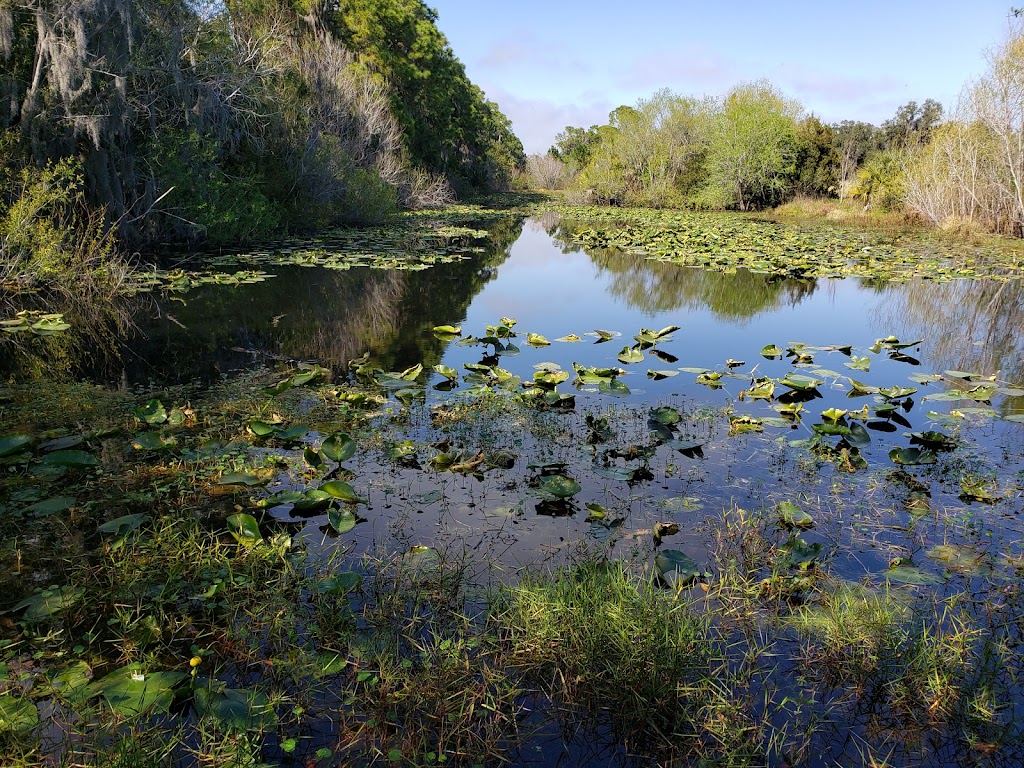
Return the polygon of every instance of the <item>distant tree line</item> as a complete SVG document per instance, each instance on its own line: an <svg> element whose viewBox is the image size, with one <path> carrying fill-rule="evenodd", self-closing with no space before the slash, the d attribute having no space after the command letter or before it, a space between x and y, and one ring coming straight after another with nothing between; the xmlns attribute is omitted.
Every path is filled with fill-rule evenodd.
<svg viewBox="0 0 1024 768"><path fill-rule="evenodd" d="M611 112L608 124L587 128L567 126L546 155L528 157L527 168L537 186L568 189L576 199L609 204L749 210L775 206L797 195L842 197L856 195L873 204L890 207L902 200L898 177L904 154L927 143L943 117L942 105L928 98L921 106L912 101L900 107L895 116L878 127L864 122L848 121L827 125L813 115L806 115L798 102L787 98L770 83L764 80L738 85L721 98L691 98L663 89L634 107L622 106Z"/></svg>
<svg viewBox="0 0 1024 768"><path fill-rule="evenodd" d="M521 146L503 113L471 82L437 26L435 13L419 0L25 0L0 0L0 279L22 268L49 242L57 255L74 222L90 221L100 240L115 226L120 242L135 246L154 241L238 242L348 222L378 220L400 207L441 205L460 194L503 188L526 161Z"/></svg>

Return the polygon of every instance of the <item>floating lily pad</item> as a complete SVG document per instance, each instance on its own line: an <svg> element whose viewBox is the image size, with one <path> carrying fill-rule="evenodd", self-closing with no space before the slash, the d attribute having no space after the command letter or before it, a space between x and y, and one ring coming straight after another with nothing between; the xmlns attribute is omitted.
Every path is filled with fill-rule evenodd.
<svg viewBox="0 0 1024 768"><path fill-rule="evenodd" d="M196 709L201 717L209 717L215 720L220 728L228 732L241 732L273 728L276 722L276 715L268 697L262 692L244 689L230 689L215 683L208 686L197 686L194 693Z"/></svg>
<svg viewBox="0 0 1024 768"><path fill-rule="evenodd" d="M99 460L89 453L85 451L77 450L63 450L51 452L42 458L43 463L53 466L76 467L86 467L99 465Z"/></svg>
<svg viewBox="0 0 1024 768"><path fill-rule="evenodd" d="M777 505L776 509L778 513L779 519L783 526L790 529L808 529L814 527L814 521L810 514L809 514L793 503L788 501L784 501Z"/></svg>
<svg viewBox="0 0 1024 768"><path fill-rule="evenodd" d="M652 408L649 413L650 419L658 423L669 426L679 423L683 419L680 413L676 408L669 406L662 406L660 407Z"/></svg>
<svg viewBox="0 0 1024 768"><path fill-rule="evenodd" d="M127 717L136 717L146 714L167 712L173 700L173 691L187 676L184 672L170 671L145 672L143 665L133 664L110 673L90 685L90 694L100 696L109 707L120 715Z"/></svg>
<svg viewBox="0 0 1024 768"><path fill-rule="evenodd" d="M550 345L551 342L543 336L539 334L530 332L531 333L527 333L527 344L534 347L542 347Z"/></svg>
<svg viewBox="0 0 1024 768"><path fill-rule="evenodd" d="M359 573L348 571L350 572L341 572L327 576L316 583L316 590L321 594L333 594L344 595L359 588L362 583L362 577Z"/></svg>
<svg viewBox="0 0 1024 768"><path fill-rule="evenodd" d="M366 503L366 499L359 496L351 484L341 481L331 481L320 486L320 490L328 494L332 497L337 498L347 503L353 504L360 503Z"/></svg>
<svg viewBox="0 0 1024 768"><path fill-rule="evenodd" d="M692 584L700 577L701 572L696 563L690 556L678 550L665 549L658 552L655 558L655 565L662 578L671 588L682 588Z"/></svg>
<svg viewBox="0 0 1024 768"><path fill-rule="evenodd" d="M943 584L944 579L915 565L911 562L900 560L882 574L887 581L920 586Z"/></svg>
<svg viewBox="0 0 1024 768"><path fill-rule="evenodd" d="M59 496L43 500L32 504L24 509L24 513L37 517L43 517L65 511L75 505L77 501L76 497L68 496Z"/></svg>
<svg viewBox="0 0 1024 768"><path fill-rule="evenodd" d="M357 450L357 444L347 434L339 433L331 436L322 443L321 448L321 452L330 460L338 463L342 463L353 457Z"/></svg>
<svg viewBox="0 0 1024 768"><path fill-rule="evenodd" d="M149 516L142 513L134 513L115 518L102 524L97 527L97 531L103 533L113 534L117 536L122 536L127 533L138 529L149 520Z"/></svg>
<svg viewBox="0 0 1024 768"><path fill-rule="evenodd" d="M11 434L0 436L0 457L16 454L25 450L31 444L33 440L32 436L24 434Z"/></svg>
<svg viewBox="0 0 1024 768"><path fill-rule="evenodd" d="M47 620L58 613L80 601L85 593L84 589L72 587L51 587L39 591L16 604L11 610L15 612L24 610L23 619L29 622L38 622Z"/></svg>
<svg viewBox="0 0 1024 768"><path fill-rule="evenodd" d="M625 364L632 364L642 362L644 359L644 355L640 348L636 346L624 347L619 354L617 358L619 361Z"/></svg>
<svg viewBox="0 0 1024 768"><path fill-rule="evenodd" d="M915 448L895 448L889 451L889 457L894 463L904 465L921 465L934 464L937 460L934 451Z"/></svg>
<svg viewBox="0 0 1024 768"><path fill-rule="evenodd" d="M342 534L350 532L358 523L359 519L349 506L344 508L331 508L328 512L328 521L331 526L337 533Z"/></svg>
<svg viewBox="0 0 1024 768"><path fill-rule="evenodd" d="M260 532L258 523L252 515L240 513L228 517L226 521L228 529L239 544L251 546L263 541L263 538Z"/></svg>
<svg viewBox="0 0 1024 768"><path fill-rule="evenodd" d="M155 431L147 431L136 435L132 441L132 448L136 450L156 451L161 450L167 450L176 445L177 441L173 436L167 436Z"/></svg>
<svg viewBox="0 0 1024 768"><path fill-rule="evenodd" d="M34 702L8 694L0 696L0 733L27 734L36 728L40 722L37 708Z"/></svg>
<svg viewBox="0 0 1024 768"><path fill-rule="evenodd" d="M576 480L560 475L546 475L540 478L540 489L545 493L558 498L568 498L577 494L582 490L581 486Z"/></svg>
<svg viewBox="0 0 1024 768"><path fill-rule="evenodd" d="M164 423L168 417L167 411L161 402L157 399L150 399L147 403L134 411L134 415L138 420L151 425L158 425Z"/></svg>

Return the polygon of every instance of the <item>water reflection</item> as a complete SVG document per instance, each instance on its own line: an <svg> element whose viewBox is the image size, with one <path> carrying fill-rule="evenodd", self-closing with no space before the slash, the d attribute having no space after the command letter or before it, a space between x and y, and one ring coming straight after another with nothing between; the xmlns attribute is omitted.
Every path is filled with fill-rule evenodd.
<svg viewBox="0 0 1024 768"><path fill-rule="evenodd" d="M888 286L878 310L879 318L902 338L924 339L924 350L932 365L938 371L951 369L990 374L999 373L1000 378L1018 383L1024 381L1024 281L954 281L943 283L921 280L908 284Z"/></svg>

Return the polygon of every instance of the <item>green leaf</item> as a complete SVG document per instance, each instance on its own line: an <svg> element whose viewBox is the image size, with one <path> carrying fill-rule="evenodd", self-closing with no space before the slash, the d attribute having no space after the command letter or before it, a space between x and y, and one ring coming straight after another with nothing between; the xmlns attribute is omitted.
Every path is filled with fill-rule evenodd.
<svg viewBox="0 0 1024 768"><path fill-rule="evenodd" d="M660 575L670 587L679 588L687 586L695 582L700 576L700 570L694 560L688 555L680 551L671 549L664 549L659 551L655 558L655 565Z"/></svg>
<svg viewBox="0 0 1024 768"><path fill-rule="evenodd" d="M264 693L246 689L233 689L203 686L195 689L196 709L200 716L213 718L223 730L230 732L241 732L270 729L276 724L277 718L269 699Z"/></svg>
<svg viewBox="0 0 1024 768"><path fill-rule="evenodd" d="M577 494L582 490L581 486L576 480L560 475L547 475L540 478L539 488L546 494L559 498L568 498Z"/></svg>
<svg viewBox="0 0 1024 768"><path fill-rule="evenodd" d="M101 463L93 456L87 452L79 450L63 450L50 453L42 458L42 463L53 466L78 467L96 466Z"/></svg>
<svg viewBox="0 0 1024 768"><path fill-rule="evenodd" d="M434 371L447 380L453 381L459 378L459 372L455 369L442 364L438 364L433 367Z"/></svg>
<svg viewBox="0 0 1024 768"><path fill-rule="evenodd" d="M332 594L343 595L359 588L362 583L362 577L359 573L348 571L350 572L340 572L326 577L317 582L316 589L320 594Z"/></svg>
<svg viewBox="0 0 1024 768"><path fill-rule="evenodd" d="M146 714L167 712L173 700L173 689L187 677L186 673L173 671L144 672L142 665L134 664L110 673L89 686L91 694L100 696L110 708L122 716L134 717Z"/></svg>
<svg viewBox="0 0 1024 768"><path fill-rule="evenodd" d="M65 496L51 498L37 502L25 508L24 512L33 516L39 517L43 517L62 512L75 505L77 501L76 497Z"/></svg>
<svg viewBox="0 0 1024 768"><path fill-rule="evenodd" d="M118 517L102 524L97 527L97 532L104 533L113 534L117 536L122 536L128 532L136 530L149 520L149 516L142 513L135 513Z"/></svg>
<svg viewBox="0 0 1024 768"><path fill-rule="evenodd" d="M933 451L914 448L894 448L888 453L889 457L894 463L902 465L924 465L936 463L936 456Z"/></svg>
<svg viewBox="0 0 1024 768"><path fill-rule="evenodd" d="M277 424L273 424L259 420L253 420L246 425L249 432L258 437L267 437L279 431L281 427Z"/></svg>
<svg viewBox="0 0 1024 768"><path fill-rule="evenodd" d="M534 347L541 347L550 345L551 342L542 335L530 332L532 333L527 333L527 344Z"/></svg>
<svg viewBox="0 0 1024 768"><path fill-rule="evenodd" d="M329 459L337 463L342 463L353 457L357 450L357 445L347 434L341 433L336 433L323 442L321 448L321 452Z"/></svg>
<svg viewBox="0 0 1024 768"><path fill-rule="evenodd" d="M662 406L660 407L652 408L649 412L650 419L658 423L669 426L679 423L683 419L680 413L676 408L669 406Z"/></svg>
<svg viewBox="0 0 1024 768"><path fill-rule="evenodd" d="M168 415L166 410L162 403L156 399L150 399L147 403L134 411L134 415L138 420L151 425L156 425L164 423L167 419Z"/></svg>
<svg viewBox="0 0 1024 768"><path fill-rule="evenodd" d="M941 577L924 570L910 563L900 563L892 567L883 573L887 581L915 585L935 585L942 584L944 581Z"/></svg>
<svg viewBox="0 0 1024 768"><path fill-rule="evenodd" d="M262 478L256 475L248 473L225 473L218 481L218 485L241 485L251 487L263 485L269 480L269 476Z"/></svg>
<svg viewBox="0 0 1024 768"><path fill-rule="evenodd" d="M30 435L22 434L10 434L0 436L0 457L14 454L22 451L34 440Z"/></svg>
<svg viewBox="0 0 1024 768"><path fill-rule="evenodd" d="M135 436L132 442L132 448L136 450L145 450L152 451L168 449L176 445L176 439L172 436L166 437L159 432L153 431L146 431Z"/></svg>
<svg viewBox="0 0 1024 768"><path fill-rule="evenodd" d="M29 622L38 622L48 620L53 616L81 600L85 593L84 589L71 587L52 587L40 591L17 603L11 610L16 612L24 609L23 618Z"/></svg>
<svg viewBox="0 0 1024 768"><path fill-rule="evenodd" d="M348 507L342 509L332 508L328 511L328 520L330 525L337 533L342 534L348 533L356 526L358 519L354 512Z"/></svg>
<svg viewBox="0 0 1024 768"><path fill-rule="evenodd" d="M642 362L644 360L644 356L641 350L637 346L631 347L624 347L617 357L619 361L625 364L630 364Z"/></svg>
<svg viewBox="0 0 1024 768"><path fill-rule="evenodd" d="M780 521L784 527L791 529L808 529L814 526L814 520L810 515L795 504L786 500L777 505L777 510Z"/></svg>
<svg viewBox="0 0 1024 768"><path fill-rule="evenodd" d="M239 513L228 517L226 521L229 530L239 544L251 546L264 540L260 532L258 523L253 516L245 513Z"/></svg>
<svg viewBox="0 0 1024 768"><path fill-rule="evenodd" d="M318 488L332 497L351 504L362 503L366 503L366 499L359 496L351 484L341 481L329 481Z"/></svg>
<svg viewBox="0 0 1024 768"><path fill-rule="evenodd" d="M0 700L0 733L27 734L36 728L39 723L39 719L37 707L32 701L11 695L1 695Z"/></svg>
<svg viewBox="0 0 1024 768"><path fill-rule="evenodd" d="M773 344L768 344L761 349L760 354L768 359L781 358L785 351Z"/></svg>

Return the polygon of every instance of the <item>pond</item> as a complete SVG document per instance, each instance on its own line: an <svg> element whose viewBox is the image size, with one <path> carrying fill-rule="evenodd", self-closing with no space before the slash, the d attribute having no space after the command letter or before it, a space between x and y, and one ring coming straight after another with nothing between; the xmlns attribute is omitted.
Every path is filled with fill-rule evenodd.
<svg viewBox="0 0 1024 768"><path fill-rule="evenodd" d="M1024 425L999 418L1024 412L1024 397L1011 383L1024 381L1024 314L1020 283L959 280L880 283L861 278L790 281L740 269L728 274L665 264L607 250L586 251L572 244L556 217L528 219L483 253L418 272L276 266L270 280L236 287L202 286L182 296L145 296L116 355L91 359L83 374L99 382L157 386L208 381L254 367L304 359L341 371L364 352L379 369L399 371L423 363L425 390L407 423L377 423L379 446L351 464L369 501L359 541L395 547L387 531L397 531L405 544L482 546L492 561L536 564L539 552L563 558L576 542L594 540L633 544L657 522L677 522L683 528L676 545L701 561L700 521L731 506L768 507L803 496L826 508L843 543L854 531L847 517L863 518L873 553L860 546L837 548L845 576L883 570L904 541L905 515L873 508L878 486L907 485L882 506L911 499L919 508L955 510L1006 540L1007 552L1015 551L1020 492L1007 483L1020 476ZM514 467L478 475L434 472L429 412L445 402L464 403L469 383L439 392L436 364L461 372L482 361L531 382L539 364L552 363L571 374L559 389L574 395L574 410L538 412L532 424L501 433L470 430L454 448L468 453L506 449L518 458ZM602 505L617 525L594 520L582 502L553 507L533 495L537 473L528 464L566 464L583 489L576 499ZM671 406L687 417L689 434L671 436L696 447L687 453L665 447L646 423L650 407ZM464 337L481 337L502 318L514 318L513 353L434 334L437 326L460 326ZM574 367L621 369L616 392L578 379ZM619 357L643 328L656 330L679 325L626 363ZM421 442L402 464L386 460L386 448L411 437ZM612 440L595 442L586 419L611 419ZM814 425L835 424L814 454L803 444L816 436ZM923 463L890 459L889 452L924 448ZM299 487L302 477L283 473L269 489ZM787 375L806 390L777 384L756 394L763 376L786 383ZM861 414L829 422L820 415L832 408ZM948 434L941 445L908 436L929 432ZM423 501L440 482L445 494L429 504ZM307 534L327 523L322 515L310 520ZM526 341L533 332L551 343L534 346ZM842 456L844 445L859 456L852 464ZM858 439L842 441L851 423ZM964 482L984 496L964 495Z"/></svg>
<svg viewBox="0 0 1024 768"><path fill-rule="evenodd" d="M16 387L49 376L75 389L88 382L125 397L138 409L127 443L150 462L130 472L151 486L105 508L77 501L75 462L33 474L34 458L5 459L12 474L3 508L19 521L67 514L99 523L112 516L138 527L148 505L175 486L166 476L219 451L224 457L196 474L185 504L242 537L280 529L309 550L314 570L361 553L456 553L466 561L466 579L483 590L591 557L626 562L635 573L658 572L667 583L713 588L734 521L761 514L774 531L776 564L761 589L795 603L815 568L842 582L886 590L925 588L938 601L1016 581L1024 556L1024 280L915 279L896 283L857 277L796 280L765 271L697 269L607 248L581 247L574 222L545 214L489 222L490 237L451 251L457 255L423 269L397 270L256 262L266 274L236 285L204 284L187 290L144 293L105 313L67 312L72 331L10 343L1 368L15 386L3 393L8 400L25 399ZM542 723L531 745L542 765L584 758L586 739L563 739L558 728ZM40 586L55 578L50 537L37 537L16 550ZM212 440L212 425L241 418L245 438ZM45 435L59 450L85 445L65 428ZM613 765L630 751L616 746L594 758ZM244 254L228 255L222 269L254 266ZM23 429L13 408L1 432ZM6 577L19 597L28 591L17 577ZM848 747L832 745L824 752L838 760ZM587 727L614 742L615 734L592 724ZM70 394L56 408L78 407Z"/></svg>

